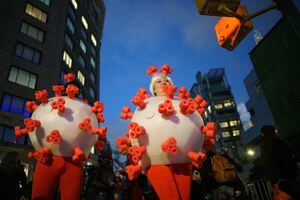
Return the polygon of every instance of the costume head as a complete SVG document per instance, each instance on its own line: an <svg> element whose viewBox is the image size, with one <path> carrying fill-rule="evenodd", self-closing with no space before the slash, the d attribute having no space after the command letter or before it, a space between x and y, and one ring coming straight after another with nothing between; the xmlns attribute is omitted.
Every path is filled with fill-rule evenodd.
<svg viewBox="0 0 300 200"><path fill-rule="evenodd" d="M172 79L166 75L173 73L172 72L172 70L168 64L164 64L162 67L160 72L157 72L157 67L154 65L147 69L147 71L146 71L148 75L152 75L150 85L150 90L153 96L155 96L157 95L155 91L155 83L159 80L163 78L165 78L169 81L171 85L174 85Z"/></svg>

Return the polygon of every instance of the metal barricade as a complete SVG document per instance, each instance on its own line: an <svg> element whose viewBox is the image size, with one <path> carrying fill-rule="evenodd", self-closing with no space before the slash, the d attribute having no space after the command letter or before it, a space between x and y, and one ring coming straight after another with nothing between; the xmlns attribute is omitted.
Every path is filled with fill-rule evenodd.
<svg viewBox="0 0 300 200"><path fill-rule="evenodd" d="M257 181L256 181L249 183L246 184L246 188L248 193L249 200L272 200L272 192L270 187L268 187L268 182L265 180L259 180Z"/></svg>

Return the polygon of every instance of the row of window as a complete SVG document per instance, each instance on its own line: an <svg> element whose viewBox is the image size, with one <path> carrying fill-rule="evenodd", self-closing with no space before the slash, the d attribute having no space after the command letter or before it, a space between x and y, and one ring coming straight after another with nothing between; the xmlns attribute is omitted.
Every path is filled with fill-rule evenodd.
<svg viewBox="0 0 300 200"><path fill-rule="evenodd" d="M1 110L6 112L10 112L22 115L29 118L30 114L27 110L25 104L27 100L26 99L15 96L8 94L4 94L2 98L1 105Z"/></svg>
<svg viewBox="0 0 300 200"><path fill-rule="evenodd" d="M230 132L228 131L224 131L223 130L222 135L223 138L230 137ZM232 136L239 136L240 134L240 130L233 130L232 132Z"/></svg>
<svg viewBox="0 0 300 200"><path fill-rule="evenodd" d="M220 103L214 105L215 109L221 109L225 107L225 108L230 107L234 107L235 105L235 103L234 102L229 100L230 101L227 100L225 101L224 101Z"/></svg>
<svg viewBox="0 0 300 200"><path fill-rule="evenodd" d="M47 19L48 17L47 13L32 5L28 3L27 3L25 8L25 12L36 19L42 22L47 23Z"/></svg>
<svg viewBox="0 0 300 200"><path fill-rule="evenodd" d="M221 128L225 128L229 127L229 125L232 127L236 126L241 122L238 120L231 120L230 122L229 120L229 124L227 121L223 122L220 122L219 124Z"/></svg>
<svg viewBox="0 0 300 200"><path fill-rule="evenodd" d="M37 76L35 74L31 73L28 72L13 66L12 66L10 70L9 76L8 79L10 81L18 84L21 85L34 89L36 85L37 80Z"/></svg>

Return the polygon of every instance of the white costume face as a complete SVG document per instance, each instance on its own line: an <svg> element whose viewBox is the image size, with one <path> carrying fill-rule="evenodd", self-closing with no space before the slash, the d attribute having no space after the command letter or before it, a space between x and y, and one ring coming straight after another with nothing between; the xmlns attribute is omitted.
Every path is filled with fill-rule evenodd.
<svg viewBox="0 0 300 200"><path fill-rule="evenodd" d="M168 94L163 90L163 86L172 85L172 84L168 78L167 77L163 77L155 81L154 88L154 92L155 96L165 96Z"/></svg>

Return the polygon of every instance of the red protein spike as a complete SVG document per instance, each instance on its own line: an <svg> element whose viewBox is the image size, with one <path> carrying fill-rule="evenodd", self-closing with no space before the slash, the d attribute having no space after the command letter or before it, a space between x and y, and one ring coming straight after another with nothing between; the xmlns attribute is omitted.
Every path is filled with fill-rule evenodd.
<svg viewBox="0 0 300 200"><path fill-rule="evenodd" d="M86 157L83 151L83 150L78 147L77 146L74 150L74 155L72 157L73 162L77 164L79 164L85 161L86 159Z"/></svg>
<svg viewBox="0 0 300 200"><path fill-rule="evenodd" d="M123 106L121 115L120 116L121 118L126 120L127 119L131 119L133 115L133 113L131 111L129 106Z"/></svg>
<svg viewBox="0 0 300 200"><path fill-rule="evenodd" d="M88 131L87 132L91 131L92 127L91 124L91 120L88 118L85 119L85 120L80 123L79 122L78 128L84 131Z"/></svg>
<svg viewBox="0 0 300 200"><path fill-rule="evenodd" d="M161 68L161 72L163 75L167 75L172 73L173 72L172 68L167 64L164 64Z"/></svg>
<svg viewBox="0 0 300 200"><path fill-rule="evenodd" d="M102 127L93 129L92 132L93 134L97 134L98 135L100 139L106 139L107 127L105 126Z"/></svg>
<svg viewBox="0 0 300 200"><path fill-rule="evenodd" d="M137 126L137 128L136 126L134 130L135 132L138 136L145 135L145 131L146 132L144 127L142 126Z"/></svg>
<svg viewBox="0 0 300 200"><path fill-rule="evenodd" d="M141 172L142 171L142 167L139 165L129 165L125 167L126 173L128 174L128 178L131 180L135 179Z"/></svg>
<svg viewBox="0 0 300 200"><path fill-rule="evenodd" d="M94 146L95 150L98 152L100 152L103 148L105 146L105 142L100 140L101 141L96 141L95 145Z"/></svg>
<svg viewBox="0 0 300 200"><path fill-rule="evenodd" d="M99 123L103 123L105 120L105 119L102 113L97 113L97 115L96 115Z"/></svg>
<svg viewBox="0 0 300 200"><path fill-rule="evenodd" d="M65 87L62 85L54 85L53 84L52 89L55 93L55 96L58 97L62 96L62 92L64 91Z"/></svg>
<svg viewBox="0 0 300 200"><path fill-rule="evenodd" d="M57 130L52 130L50 135L51 135L52 142L55 144L60 144L61 140L62 140L60 134L61 133Z"/></svg>
<svg viewBox="0 0 300 200"><path fill-rule="evenodd" d="M154 75L157 71L157 67L154 65L150 66L146 71L146 73L149 75Z"/></svg>
<svg viewBox="0 0 300 200"><path fill-rule="evenodd" d="M49 161L51 159L52 155L51 150L47 147L45 147L41 149L36 151L33 153L29 154L29 156L34 157L38 162L45 163Z"/></svg>
<svg viewBox="0 0 300 200"><path fill-rule="evenodd" d="M132 130L134 130L138 125L139 124L135 122L131 122L128 124L128 128Z"/></svg>
<svg viewBox="0 0 300 200"><path fill-rule="evenodd" d="M121 136L117 139L116 143L118 148L120 152L125 153L131 144L131 142L129 138L122 136Z"/></svg>
<svg viewBox="0 0 300 200"><path fill-rule="evenodd" d="M206 126L202 126L201 128L201 132L205 134L207 136L205 137L213 138L215 135L217 130L216 123L214 122L208 122Z"/></svg>
<svg viewBox="0 0 300 200"><path fill-rule="evenodd" d="M169 137L166 141L162 143L161 147L163 152L165 152L169 153L173 155L176 155L179 151L178 147L176 145L177 143L175 138L173 137Z"/></svg>
<svg viewBox="0 0 300 200"><path fill-rule="evenodd" d="M139 107L140 109L144 109L146 106L146 104L140 96L136 96L132 98L131 102L135 105Z"/></svg>
<svg viewBox="0 0 300 200"><path fill-rule="evenodd" d="M64 77L64 78L67 82L68 83L69 83L75 80L75 74L71 73L67 73L69 74L65 74Z"/></svg>
<svg viewBox="0 0 300 200"><path fill-rule="evenodd" d="M34 101L27 101L25 105L26 105L26 109L29 110L27 111L31 113L34 112L34 111L38 106L36 102Z"/></svg>
<svg viewBox="0 0 300 200"><path fill-rule="evenodd" d="M143 97L143 99L149 98L150 96L146 89L142 87L143 88L139 88L138 93L139 95Z"/></svg>
<svg viewBox="0 0 300 200"><path fill-rule="evenodd" d="M20 138L22 135L26 135L30 132L26 129L21 129L20 126L16 126L15 128L14 126L15 135L16 139Z"/></svg>
<svg viewBox="0 0 300 200"><path fill-rule="evenodd" d="M46 142L51 143L52 142L52 138L51 135L47 135L49 136L46 136L45 140L46 138Z"/></svg>
<svg viewBox="0 0 300 200"><path fill-rule="evenodd" d="M74 99L75 95L79 93L78 87L74 85L70 84L71 85L68 85L66 89L66 93L68 96L68 98L73 99Z"/></svg>
<svg viewBox="0 0 300 200"><path fill-rule="evenodd" d="M48 102L48 98L47 97L48 93L47 90L40 90L42 91L37 91L35 92L35 96L37 100L38 101L42 103L47 103Z"/></svg>

